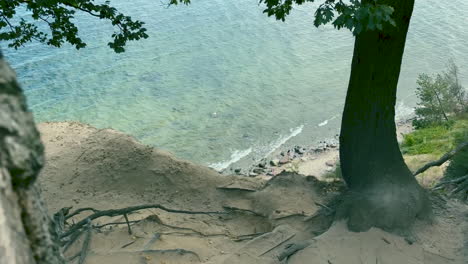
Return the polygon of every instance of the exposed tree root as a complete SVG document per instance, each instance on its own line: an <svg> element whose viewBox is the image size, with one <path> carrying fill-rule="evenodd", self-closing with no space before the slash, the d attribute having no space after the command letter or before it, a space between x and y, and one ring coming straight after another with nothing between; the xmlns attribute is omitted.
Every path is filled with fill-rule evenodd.
<svg viewBox="0 0 468 264"><path fill-rule="evenodd" d="M349 230L356 232L361 232L366 231L372 227L377 227L387 231L402 231L407 230L416 219L428 219L431 214L431 209L428 196L424 189L416 183L406 184L406 185L387 182L387 183L373 186L369 188L353 191L348 193L339 206L337 214L337 219L347 219L347 223Z"/></svg>
<svg viewBox="0 0 468 264"><path fill-rule="evenodd" d="M156 250L143 250L139 252L146 253L175 253L178 255L183 255L187 254L194 255L196 258L197 256L198 261L201 261L201 259L199 255L195 252L183 249L178 248L176 249Z"/></svg>
<svg viewBox="0 0 468 264"><path fill-rule="evenodd" d="M86 236L83 242L81 251L67 260L72 261L79 257L78 264L84 264L88 251L89 251L92 231L94 229L98 230L106 226L113 225L126 224L130 235L132 234L131 224L135 224L144 220L129 221L128 214L139 210L148 209L160 209L167 212L194 215L213 215L226 214L229 212L219 211L190 211L171 209L158 204L149 204L147 205L134 206L119 209L103 210L98 210L90 207L78 209L70 213L71 207L63 208L54 215L54 226L55 230L61 239L62 248L62 252L66 252L83 233L86 232ZM207 237L211 236L228 235L222 234L206 234L190 228L173 226L165 224L156 216L150 217L150 219L162 225L172 229L186 230L191 231L185 235L194 234ZM122 215L126 222L113 222L100 225L93 225L91 221L103 217L112 217ZM94 212L77 223L69 224L66 221L86 211ZM198 257L197 253L180 249L175 249L173 250L164 250L164 252L177 252L183 254L189 253ZM123 246L126 247L134 243L129 243ZM66 230L66 226L68 226L68 230Z"/></svg>
<svg viewBox="0 0 468 264"><path fill-rule="evenodd" d="M130 221L127 215L138 210L149 209L160 209L167 212L194 215L213 215L228 214L234 212L234 210L222 211L190 211L171 209L158 204L145 205L135 206L118 209L104 210L98 210L90 207L78 209L70 213L71 207L63 208L54 214L55 228L61 239L62 248L62 252L66 252L84 233L86 234L81 251L69 258L68 261L72 261L79 257L78 264L84 264L85 260L90 247L90 243L92 230L99 230L104 227L111 225L127 225L128 233L132 234L131 225L147 220L152 221L170 229L181 230L173 232L158 232L145 246L143 252L176 252L182 254L192 254L198 257L196 253L182 249L160 250L149 250L148 247L163 235L175 235L209 237L220 236L228 237L236 241L243 241L253 239L266 233L256 233L243 235L235 237L231 235L222 233L217 234L206 234L197 230L187 227L182 227L166 224L156 215L152 215L144 219ZM119 215L123 216L125 221L107 223L100 225L92 225L93 220L103 217L113 217ZM69 224L66 221L84 212L92 212L92 213L76 223ZM131 245L136 241L133 241L122 246L123 248ZM248 211L242 211L245 213L257 213Z"/></svg>
<svg viewBox="0 0 468 264"><path fill-rule="evenodd" d="M86 208L86 210L90 210L96 212L75 224L71 226L69 230L61 234L61 238L67 237L75 232L81 228L89 222L101 217L105 216L110 217L132 213L132 212L145 209L159 209L163 210L167 212L183 214L198 215L224 214L228 214L225 212L215 211L209 212L211 211L193 211L177 210L168 208L158 204L147 204L149 205L144 205L128 207L119 209L113 209L100 211L92 208ZM82 213L84 210L79 209Z"/></svg>
<svg viewBox="0 0 468 264"><path fill-rule="evenodd" d="M443 164L447 161L451 159L453 156L466 147L468 147L468 142L464 142L464 143L459 144L456 148L448 152L442 156L442 157L435 161L430 162L426 164L417 170L413 175L416 176L421 173L434 166L439 166Z"/></svg>
<svg viewBox="0 0 468 264"><path fill-rule="evenodd" d="M467 180L468 180L468 175L465 175L465 176L457 178L452 180L442 181L440 182L431 189L434 190L438 190L443 188L445 186L443 185L452 184L458 184L462 183Z"/></svg>
<svg viewBox="0 0 468 264"><path fill-rule="evenodd" d="M457 194L463 191L465 192L464 198L465 200L468 193L468 179L464 179L466 180L460 182L460 183L450 194L451 198L452 197Z"/></svg>
<svg viewBox="0 0 468 264"><path fill-rule="evenodd" d="M80 257L78 263L79 264L84 264L90 245L91 238L92 232L92 227L90 222L89 225L87 227L87 234L82 246L82 249L80 253Z"/></svg>
<svg viewBox="0 0 468 264"><path fill-rule="evenodd" d="M452 191L450 192L448 196L450 197L454 197L454 196L459 194L460 193L465 193L462 197L463 201L468 199L468 175L466 175L455 179L443 181L439 182L439 183L431 189L434 191L439 190L445 188L446 185L452 185L453 187Z"/></svg>

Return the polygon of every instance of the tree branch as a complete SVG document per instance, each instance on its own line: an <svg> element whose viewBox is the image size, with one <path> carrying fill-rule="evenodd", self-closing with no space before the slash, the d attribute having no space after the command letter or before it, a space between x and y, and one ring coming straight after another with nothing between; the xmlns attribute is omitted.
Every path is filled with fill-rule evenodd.
<svg viewBox="0 0 468 264"><path fill-rule="evenodd" d="M450 159L457 153L463 149L463 148L468 147L468 142L464 142L460 144L456 147L456 148L450 151L445 154L439 159L435 161L430 162L426 164L417 170L413 175L416 176L421 173L425 172L428 169L434 166L439 166L441 165Z"/></svg>

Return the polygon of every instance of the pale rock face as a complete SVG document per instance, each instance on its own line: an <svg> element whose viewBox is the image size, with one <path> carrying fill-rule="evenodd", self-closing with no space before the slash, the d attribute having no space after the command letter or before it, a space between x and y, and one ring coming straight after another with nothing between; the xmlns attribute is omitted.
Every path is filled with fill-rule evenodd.
<svg viewBox="0 0 468 264"><path fill-rule="evenodd" d="M33 120L32 114L28 111L25 98L19 85L16 80L15 73L0 55L0 254L2 258L6 255L7 263L17 264L30 263L52 263L64 263L57 244L55 243L50 231L51 230L50 221L45 206L42 201L39 190L35 183L38 174L44 163L43 147Z"/></svg>

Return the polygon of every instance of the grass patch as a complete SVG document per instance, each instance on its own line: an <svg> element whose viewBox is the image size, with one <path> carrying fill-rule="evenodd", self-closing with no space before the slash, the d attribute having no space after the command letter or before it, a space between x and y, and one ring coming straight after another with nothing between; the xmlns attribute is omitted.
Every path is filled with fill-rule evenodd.
<svg viewBox="0 0 468 264"><path fill-rule="evenodd" d="M468 116L463 116L454 120L451 125L441 125L418 129L404 136L404 139L401 145L401 150L403 154L410 155L430 154L441 155L449 151L461 142L468 141Z"/></svg>

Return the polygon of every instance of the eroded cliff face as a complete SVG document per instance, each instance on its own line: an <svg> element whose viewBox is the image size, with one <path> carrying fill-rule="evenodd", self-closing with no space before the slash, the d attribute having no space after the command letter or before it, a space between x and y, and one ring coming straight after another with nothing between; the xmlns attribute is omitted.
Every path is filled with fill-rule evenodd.
<svg viewBox="0 0 468 264"><path fill-rule="evenodd" d="M0 263L20 264L25 263L64 263L58 245L55 241L52 231L51 223L41 197L36 181L44 162L43 147L31 113L27 110L26 101L21 88L16 80L15 73L0 54L0 257Z"/></svg>

